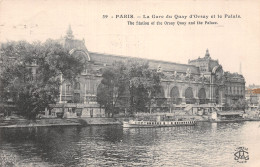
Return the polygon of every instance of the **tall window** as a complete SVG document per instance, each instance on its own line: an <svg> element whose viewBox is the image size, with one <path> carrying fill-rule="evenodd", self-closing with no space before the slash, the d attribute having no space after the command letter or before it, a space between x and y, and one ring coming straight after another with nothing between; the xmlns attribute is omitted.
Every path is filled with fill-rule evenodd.
<svg viewBox="0 0 260 167"><path fill-rule="evenodd" d="M205 104L206 102L206 92L204 88L201 88L199 91L198 95L199 99L199 103L201 104Z"/></svg>
<svg viewBox="0 0 260 167"><path fill-rule="evenodd" d="M78 93L74 93L74 101L75 103L79 103L80 101L80 94Z"/></svg>
<svg viewBox="0 0 260 167"><path fill-rule="evenodd" d="M179 96L179 90L177 86L176 86L172 88L170 92L170 96L173 104L179 104L180 102L179 101L181 100L178 100Z"/></svg>
<svg viewBox="0 0 260 167"><path fill-rule="evenodd" d="M75 87L76 90L80 90L80 83L78 82L76 82Z"/></svg>
<svg viewBox="0 0 260 167"><path fill-rule="evenodd" d="M71 85L66 85L66 92L70 92L71 90Z"/></svg>
<svg viewBox="0 0 260 167"><path fill-rule="evenodd" d="M189 104L194 104L195 103L193 93L193 91L191 87L188 87L185 91L185 95L186 103Z"/></svg>

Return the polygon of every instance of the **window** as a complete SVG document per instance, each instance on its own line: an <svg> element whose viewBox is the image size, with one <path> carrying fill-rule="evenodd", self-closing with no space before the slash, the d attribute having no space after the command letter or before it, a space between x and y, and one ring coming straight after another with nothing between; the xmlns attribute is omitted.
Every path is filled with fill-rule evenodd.
<svg viewBox="0 0 260 167"><path fill-rule="evenodd" d="M66 91L69 92L71 91L71 85L66 85Z"/></svg>
<svg viewBox="0 0 260 167"><path fill-rule="evenodd" d="M80 83L78 82L76 82L75 87L76 90L80 90Z"/></svg>
<svg viewBox="0 0 260 167"><path fill-rule="evenodd" d="M80 101L80 94L79 93L75 93L74 96L74 101L75 103L79 103Z"/></svg>

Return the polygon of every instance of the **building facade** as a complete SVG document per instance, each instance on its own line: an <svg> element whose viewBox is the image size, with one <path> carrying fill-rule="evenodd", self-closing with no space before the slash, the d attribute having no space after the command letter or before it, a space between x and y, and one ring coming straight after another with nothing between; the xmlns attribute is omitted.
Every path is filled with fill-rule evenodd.
<svg viewBox="0 0 260 167"><path fill-rule="evenodd" d="M254 85L248 85L250 86L246 87L245 97L249 104L249 106L248 106L250 110L255 110L259 109L260 105L260 85L256 85L252 84Z"/></svg>
<svg viewBox="0 0 260 167"><path fill-rule="evenodd" d="M143 60L148 61L150 68L162 73L161 84L161 92L157 98L160 99L164 99L160 107L164 107L167 111L170 108L184 109L189 104L200 105L213 104L221 107L226 104L231 105L240 99L245 99L245 79L241 74L235 73L225 72L217 60L212 59L208 50L207 49L205 54L203 57L188 61L188 64L182 64L157 60L140 59ZM97 53L88 51L86 47L84 39L80 40L74 38L71 27L69 27L65 36L57 41L70 51L69 53L85 63L85 68L81 75L77 76L75 84L63 79L61 74L62 83L60 87L60 96L58 100L60 104L56 106L60 109L66 107L75 109L76 108L80 108L87 113L90 117L94 115L104 115L104 111L97 102L96 97L99 85L102 79L102 69L108 66L112 66L115 61L119 61L126 62L133 57L118 56L114 55ZM28 68L32 68L32 73L36 75L36 68L34 68L35 64L31 64ZM158 105L153 106L153 108L158 110Z"/></svg>
<svg viewBox="0 0 260 167"><path fill-rule="evenodd" d="M217 60L212 59L208 50L206 50L205 56L194 60L189 60L187 64L182 64L164 61L143 59L149 62L149 68L159 70L162 74L161 85L163 92L158 98L166 98L166 105L178 107L178 106L188 104L217 104L221 106L225 104L231 105L240 99L245 99L245 79L241 74L235 73L225 72ZM64 47L70 50L70 53L86 63L84 72L77 78L77 82L73 85L67 81L63 81L60 92L60 102L66 103L67 102L72 101L76 103L93 104L97 104L96 100L97 90L102 78L101 70L107 66L111 66L113 62L118 61L125 62L132 57L128 57L91 52L87 50L84 39L82 40L74 39L72 30L69 26L66 36L59 41L64 45Z"/></svg>

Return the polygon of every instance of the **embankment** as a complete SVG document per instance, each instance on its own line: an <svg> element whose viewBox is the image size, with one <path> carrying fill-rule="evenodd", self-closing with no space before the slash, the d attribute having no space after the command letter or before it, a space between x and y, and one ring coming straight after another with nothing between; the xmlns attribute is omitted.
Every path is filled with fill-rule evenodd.
<svg viewBox="0 0 260 167"><path fill-rule="evenodd" d="M19 119L1 120L0 121L0 128L8 128L25 127L34 127L51 126L77 126L81 125L78 119L65 119L53 118L51 119L39 119L35 120Z"/></svg>
<svg viewBox="0 0 260 167"><path fill-rule="evenodd" d="M122 123L114 118L66 118L68 119L62 118L47 118L45 119L30 120L24 119L1 119L0 122L0 128L9 128L28 127L38 127L57 126L80 126L99 125L119 125Z"/></svg>

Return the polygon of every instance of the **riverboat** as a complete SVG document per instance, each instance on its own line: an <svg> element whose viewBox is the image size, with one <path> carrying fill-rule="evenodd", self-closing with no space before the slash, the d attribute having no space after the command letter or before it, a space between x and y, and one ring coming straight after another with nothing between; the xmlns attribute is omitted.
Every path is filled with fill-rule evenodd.
<svg viewBox="0 0 260 167"><path fill-rule="evenodd" d="M196 121L192 120L176 121L139 121L131 120L129 121L123 121L123 126L124 128L141 127L163 127L180 126L192 126L196 124Z"/></svg>

